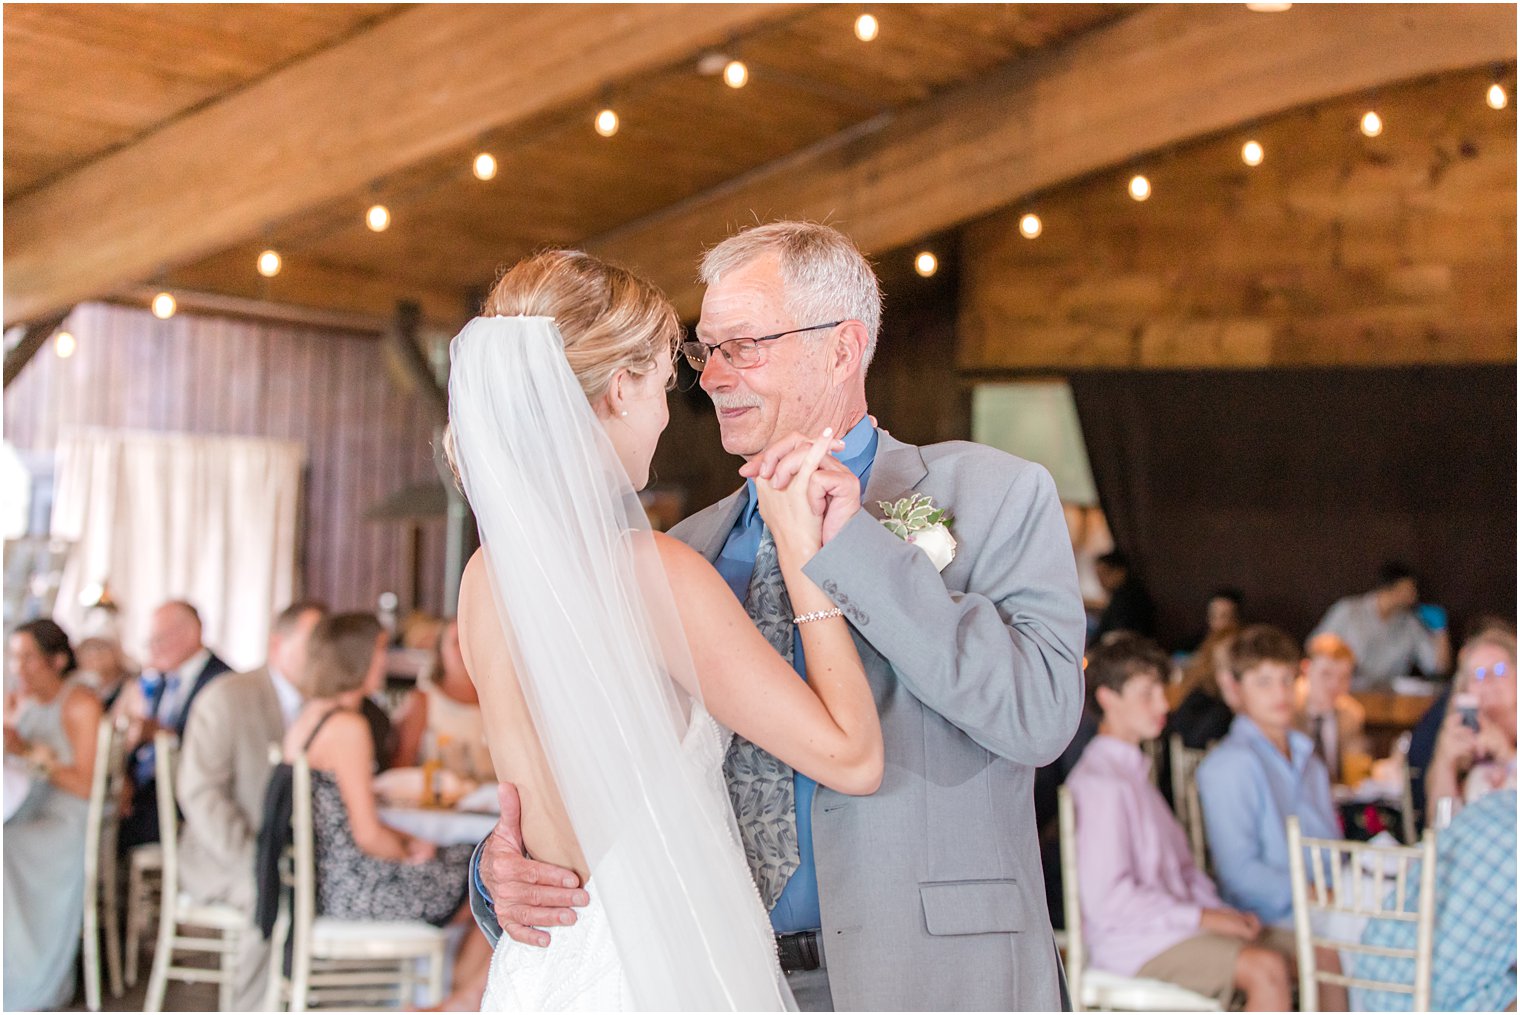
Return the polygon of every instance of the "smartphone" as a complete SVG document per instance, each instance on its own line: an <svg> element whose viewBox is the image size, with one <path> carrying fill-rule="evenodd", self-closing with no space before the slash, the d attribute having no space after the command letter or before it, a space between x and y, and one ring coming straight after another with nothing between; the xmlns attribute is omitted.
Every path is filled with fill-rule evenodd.
<svg viewBox="0 0 1520 1015"><path fill-rule="evenodd" d="M1470 693L1465 693L1454 696L1453 705L1461 717L1462 724L1475 732L1479 729L1478 715L1479 703L1477 696Z"/></svg>

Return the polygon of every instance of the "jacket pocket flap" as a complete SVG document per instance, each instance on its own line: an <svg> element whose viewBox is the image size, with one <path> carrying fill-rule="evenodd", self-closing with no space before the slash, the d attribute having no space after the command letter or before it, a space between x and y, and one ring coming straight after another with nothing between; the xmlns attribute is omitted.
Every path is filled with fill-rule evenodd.
<svg viewBox="0 0 1520 1015"><path fill-rule="evenodd" d="M1016 881L1010 879L920 883L920 891L928 933L937 936L1019 932L1024 928L1022 897Z"/></svg>

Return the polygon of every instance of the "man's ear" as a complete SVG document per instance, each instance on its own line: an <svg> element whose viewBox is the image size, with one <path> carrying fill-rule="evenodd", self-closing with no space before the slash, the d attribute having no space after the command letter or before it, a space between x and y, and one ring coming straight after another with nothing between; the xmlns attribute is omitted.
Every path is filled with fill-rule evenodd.
<svg viewBox="0 0 1520 1015"><path fill-rule="evenodd" d="M835 337L830 353L829 367L833 376L833 380L837 383L861 370L869 343L869 334L864 324L856 319L844 322L835 329Z"/></svg>

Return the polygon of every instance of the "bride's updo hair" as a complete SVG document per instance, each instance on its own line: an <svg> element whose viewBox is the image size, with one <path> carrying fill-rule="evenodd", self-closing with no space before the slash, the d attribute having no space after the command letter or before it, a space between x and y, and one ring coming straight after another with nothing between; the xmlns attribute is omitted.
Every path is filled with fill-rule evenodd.
<svg viewBox="0 0 1520 1015"><path fill-rule="evenodd" d="M659 289L635 274L578 250L546 250L516 263L501 276L484 303L481 316L552 316L563 339L566 359L589 402L595 404L605 396L619 369L641 377L656 370L660 361L672 362L683 336L675 308ZM445 456L458 484L452 429L446 427L443 438Z"/></svg>

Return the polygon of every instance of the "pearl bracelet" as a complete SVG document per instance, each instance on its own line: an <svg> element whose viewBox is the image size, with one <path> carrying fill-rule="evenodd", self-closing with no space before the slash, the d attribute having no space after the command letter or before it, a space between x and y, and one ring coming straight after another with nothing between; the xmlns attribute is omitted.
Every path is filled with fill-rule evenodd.
<svg viewBox="0 0 1520 1015"><path fill-rule="evenodd" d="M794 625L800 625L806 623L837 617L843 617L843 610L837 607L832 609L804 614L794 618Z"/></svg>

